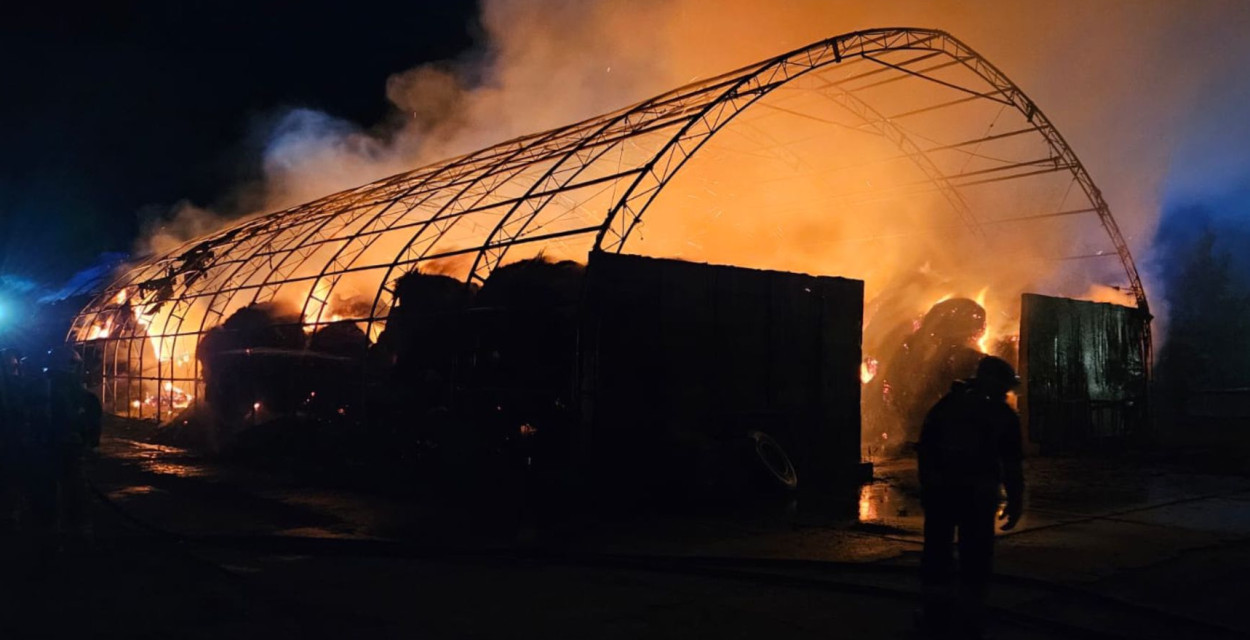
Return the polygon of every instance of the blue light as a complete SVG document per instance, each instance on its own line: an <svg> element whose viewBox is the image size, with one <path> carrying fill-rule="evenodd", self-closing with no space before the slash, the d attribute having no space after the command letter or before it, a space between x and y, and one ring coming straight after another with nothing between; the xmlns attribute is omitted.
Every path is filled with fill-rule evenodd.
<svg viewBox="0 0 1250 640"><path fill-rule="evenodd" d="M22 324L21 314L22 310L19 302L0 293L0 337L6 341L12 337L10 333L19 329ZM0 348L12 346L4 343L0 343Z"/></svg>

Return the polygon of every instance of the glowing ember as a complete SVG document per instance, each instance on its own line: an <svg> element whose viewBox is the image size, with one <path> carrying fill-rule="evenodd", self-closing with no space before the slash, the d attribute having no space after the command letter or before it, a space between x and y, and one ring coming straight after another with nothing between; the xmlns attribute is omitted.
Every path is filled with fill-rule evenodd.
<svg viewBox="0 0 1250 640"><path fill-rule="evenodd" d="M860 373L860 379L862 384L869 384L876 375L878 371L879 363L875 358L867 357L861 362Z"/></svg>
<svg viewBox="0 0 1250 640"><path fill-rule="evenodd" d="M184 409L188 408L194 399L192 395L186 392L171 382L165 382L163 386L164 391L169 394L170 404L168 411Z"/></svg>

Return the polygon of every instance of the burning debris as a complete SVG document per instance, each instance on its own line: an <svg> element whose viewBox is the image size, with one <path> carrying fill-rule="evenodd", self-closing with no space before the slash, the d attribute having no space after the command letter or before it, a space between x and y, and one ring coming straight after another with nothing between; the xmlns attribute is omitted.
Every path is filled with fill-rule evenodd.
<svg viewBox="0 0 1250 640"><path fill-rule="evenodd" d="M908 329L893 332L893 344L885 343L886 358L880 362L869 356L861 366L861 380L864 385L864 446L872 452L893 455L900 453L917 440L924 415L955 381L971 378L981 358L986 354L1007 357L1014 363L1016 354L1010 351L1015 342L1014 336L998 341L992 340L985 305L986 291L982 290L975 299L949 296L943 296L923 314L911 320Z"/></svg>
<svg viewBox="0 0 1250 640"><path fill-rule="evenodd" d="M298 413L352 421L359 402L385 408L379 414L444 427L457 402L496 415L504 432L546 438L577 397L571 392L587 256L622 252L799 273L832 274L862 280L869 305L863 353L848 365L864 385L866 422L899 446L913 436L917 414L987 351L1012 350L1013 316L1002 303L1029 289L1076 297L1094 282L1122 282L1144 313L1145 299L1133 260L1098 188L1041 110L1013 83L951 35L929 29L880 29L844 34L717 78L701 81L585 122L521 138L230 226L135 266L78 316L71 339L100 354L100 387L107 411L166 421L189 404L219 405L227 421L252 421ZM963 293L922 308L944 290ZM268 378L245 387L244 377Z"/></svg>

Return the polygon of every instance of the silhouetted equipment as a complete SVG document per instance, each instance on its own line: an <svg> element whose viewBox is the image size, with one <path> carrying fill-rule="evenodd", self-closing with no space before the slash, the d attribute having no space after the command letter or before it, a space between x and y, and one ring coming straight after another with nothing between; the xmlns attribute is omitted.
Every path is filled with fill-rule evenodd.
<svg viewBox="0 0 1250 640"><path fill-rule="evenodd" d="M1127 307L1030 294L1023 295L1020 348L1021 375L1025 381L1020 406L1030 441L1040 446L1043 453L1086 450L1099 447L1120 446L1146 437L1148 352L1143 346L1150 317L1140 310Z"/></svg>
<svg viewBox="0 0 1250 640"><path fill-rule="evenodd" d="M720 468L714 458L757 430L771 436L767 464L788 477L777 450L791 458L799 487L823 488L858 474L860 461L860 351L863 285L862 281L595 252L590 260L580 346L583 429L581 447L598 471L621 483L644 485L700 483L699 471Z"/></svg>

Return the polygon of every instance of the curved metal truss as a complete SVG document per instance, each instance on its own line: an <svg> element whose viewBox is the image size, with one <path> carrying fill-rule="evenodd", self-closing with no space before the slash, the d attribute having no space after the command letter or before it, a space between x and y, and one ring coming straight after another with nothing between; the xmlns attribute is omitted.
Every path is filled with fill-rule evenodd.
<svg viewBox="0 0 1250 640"><path fill-rule="evenodd" d="M1104 233L1104 248L1063 259L1118 257L1126 288L1143 311L1148 305L1133 258L1101 193L1061 135L1036 105L998 69L948 33L936 30L889 28L846 33L720 76L699 81L618 111L552 130L526 136L232 226L137 265L111 284L76 317L68 339L97 349L104 368L102 395L110 411L163 419L198 395L200 373L194 350L201 336L239 309L255 303L278 302L300 310L300 323L309 331L333 321L356 321L372 339L380 333L393 302L395 278L413 269L457 275L469 283L484 281L500 264L540 252L583 259L590 250L622 251L659 195L701 149L758 104L772 104L760 113L797 118L874 137L890 146L917 179L888 187L904 197L925 191L938 194L959 226L980 237L988 226L1081 218L1095 220ZM1057 206L996 217L975 193L982 184L1020 184L1059 176L1067 187ZM782 99L789 90L824 101L841 119L797 112ZM1030 140L1037 157L996 157L987 147ZM787 143L765 137L758 150L789 163ZM973 120L982 135L967 135L968 127L933 127L941 118ZM842 199L874 197L873 188L862 194L843 191ZM896 98L924 101L899 110ZM1004 114L1017 124L1003 131ZM1068 204L1075 185L1079 205Z"/></svg>

